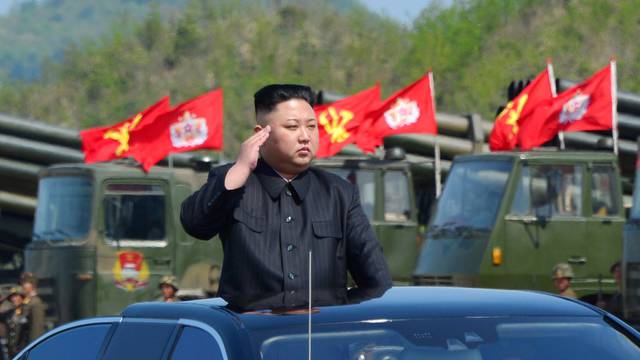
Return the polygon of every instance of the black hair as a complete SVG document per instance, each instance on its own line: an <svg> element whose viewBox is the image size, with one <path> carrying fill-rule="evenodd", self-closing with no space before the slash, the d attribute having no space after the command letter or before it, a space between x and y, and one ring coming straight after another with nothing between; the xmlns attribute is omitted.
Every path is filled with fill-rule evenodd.
<svg viewBox="0 0 640 360"><path fill-rule="evenodd" d="M254 103L256 115L260 112L265 112L267 113L273 111L278 104L293 99L301 99L313 106L315 102L315 97L313 91L309 86L292 84L272 84L263 87L254 94Z"/></svg>

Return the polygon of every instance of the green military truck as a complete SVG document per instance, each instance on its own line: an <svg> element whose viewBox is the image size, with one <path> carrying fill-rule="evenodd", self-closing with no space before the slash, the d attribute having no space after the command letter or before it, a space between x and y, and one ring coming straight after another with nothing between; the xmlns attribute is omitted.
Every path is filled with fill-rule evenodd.
<svg viewBox="0 0 640 360"><path fill-rule="evenodd" d="M157 166L147 175L131 162L112 162L95 164L71 164L51 166L40 173L37 205L32 240L25 249L25 268L40 279L39 292L48 305L47 317L52 325L90 316L116 314L127 304L156 299L160 295L156 286L164 275L175 275L180 286L180 295L190 297L210 296L216 293L222 254L220 241L200 241L192 238L183 231L179 218L181 201L206 182L209 166L170 168ZM394 279L405 284L410 281L417 255L418 217L409 161L346 156L317 160L315 165L333 172L359 186L363 208L383 245Z"/></svg>
<svg viewBox="0 0 640 360"><path fill-rule="evenodd" d="M622 255L622 234L625 217L622 201L620 173L616 156L612 153L595 152L534 151L533 152L491 153L456 157L430 223L414 274L414 282L425 285L447 285L553 291L551 272L555 263L564 262L571 264L575 275L572 284L579 297L594 303L599 299L615 292L616 286L609 269Z"/></svg>
<svg viewBox="0 0 640 360"><path fill-rule="evenodd" d="M55 165L41 172L32 241L27 246L25 252L25 269L34 273L39 279L39 291L48 306L48 319L54 324L91 316L118 313L127 305L134 302L151 300L159 296L157 285L164 275L176 275L183 292L200 295L215 292L222 255L219 241L202 242L189 237L179 225L179 211L181 202L206 180L207 173L190 168L177 168L155 167L148 175L128 163L116 163Z"/></svg>

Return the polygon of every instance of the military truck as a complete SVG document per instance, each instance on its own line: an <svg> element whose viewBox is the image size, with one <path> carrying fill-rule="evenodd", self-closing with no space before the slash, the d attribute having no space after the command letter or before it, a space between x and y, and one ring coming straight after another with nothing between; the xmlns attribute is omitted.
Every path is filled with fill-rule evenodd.
<svg viewBox="0 0 640 360"><path fill-rule="evenodd" d="M612 153L595 152L533 151L529 152L489 153L456 157L431 220L414 274L414 282L423 285L447 285L553 291L551 273L554 263L565 262L572 265L575 276L572 283L578 295L593 303L617 290L609 268L622 254L622 233L625 220L621 191L620 173L616 156Z"/></svg>
<svg viewBox="0 0 640 360"><path fill-rule="evenodd" d="M163 275L176 275L180 289L179 295L190 297L210 296L216 293L222 255L221 244L218 240L200 241L192 238L183 231L179 218L181 201L206 182L209 166L173 167L157 166L147 175L131 162L119 161L107 163L54 165L41 171L32 241L25 249L25 268L40 278L39 291L48 306L47 319L54 325L89 316L117 314L129 303L152 300L160 296L157 286ZM341 156L328 159L316 160L315 165L333 172L359 186L363 208L383 245L394 280L408 284L415 265L418 235L418 216L409 162L405 159L383 159L359 156Z"/></svg>
<svg viewBox="0 0 640 360"><path fill-rule="evenodd" d="M34 273L39 279L39 291L48 306L47 319L55 324L90 316L119 313L123 307L134 302L151 300L159 296L157 286L163 275L176 275L182 292L201 295L215 293L222 256L221 244L216 241L202 242L189 237L179 224L179 211L181 202L206 180L207 172L189 168L176 168L156 167L148 174L126 162L54 165L40 172L37 203L32 240L25 249L25 269Z"/></svg>

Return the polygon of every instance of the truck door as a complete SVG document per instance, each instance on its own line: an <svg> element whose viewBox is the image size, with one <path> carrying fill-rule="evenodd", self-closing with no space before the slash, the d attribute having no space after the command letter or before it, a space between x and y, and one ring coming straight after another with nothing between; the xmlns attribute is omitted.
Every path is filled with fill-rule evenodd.
<svg viewBox="0 0 640 360"><path fill-rule="evenodd" d="M173 274L173 253L174 241L170 241L167 225L168 212L167 195L167 185L162 182L121 182L111 181L104 184L101 225L102 238L98 247L98 263L97 270L100 278L97 301L97 315L117 314L127 305L134 302L153 300L159 296L157 286L162 276Z"/></svg>
<svg viewBox="0 0 640 360"><path fill-rule="evenodd" d="M566 262L572 265L575 276L573 282L575 291L587 278L586 267L588 260L587 245L584 240L586 233L586 223L583 206L584 166L577 164L545 164L523 163L521 167L516 190L509 213L505 218L505 227L504 272L509 275L508 287L554 291L550 274L555 263Z"/></svg>
<svg viewBox="0 0 640 360"><path fill-rule="evenodd" d="M615 168L612 163L594 163L590 168L590 176L591 190L589 195L590 203L587 220L587 236L585 240L588 247L590 266L589 282L588 286L593 293L604 292L612 293L616 291L615 282L609 268L616 262L622 259L622 234L625 220L622 210L620 190L618 181L619 177Z"/></svg>

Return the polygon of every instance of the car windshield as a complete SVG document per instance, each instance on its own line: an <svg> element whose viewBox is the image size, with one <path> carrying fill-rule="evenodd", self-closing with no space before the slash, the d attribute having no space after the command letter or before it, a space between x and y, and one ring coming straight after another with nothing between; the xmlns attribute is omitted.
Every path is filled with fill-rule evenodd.
<svg viewBox="0 0 640 360"><path fill-rule="evenodd" d="M438 202L437 208L434 219L430 228L433 237L442 236L446 231L475 230L489 230L493 227L498 210L512 165L511 161L466 161L456 163L448 176L444 190Z"/></svg>
<svg viewBox="0 0 640 360"><path fill-rule="evenodd" d="M630 339L607 324L601 318L569 317L467 317L463 318L438 318L392 321L383 319L364 322L323 325L313 327L311 347L313 359L343 359L347 360L388 359L450 359L471 360L494 359L524 360L531 359L630 359L640 357L640 350ZM260 354L264 360L275 360L307 357L308 347L308 336L304 328L282 331L266 330L257 334Z"/></svg>
<svg viewBox="0 0 640 360"><path fill-rule="evenodd" d="M37 241L46 240L53 240L58 241L68 239L78 239L86 236L90 228L91 212L92 186L90 178L78 176L43 177L39 182L38 195L38 200L34 223L33 240Z"/></svg>

